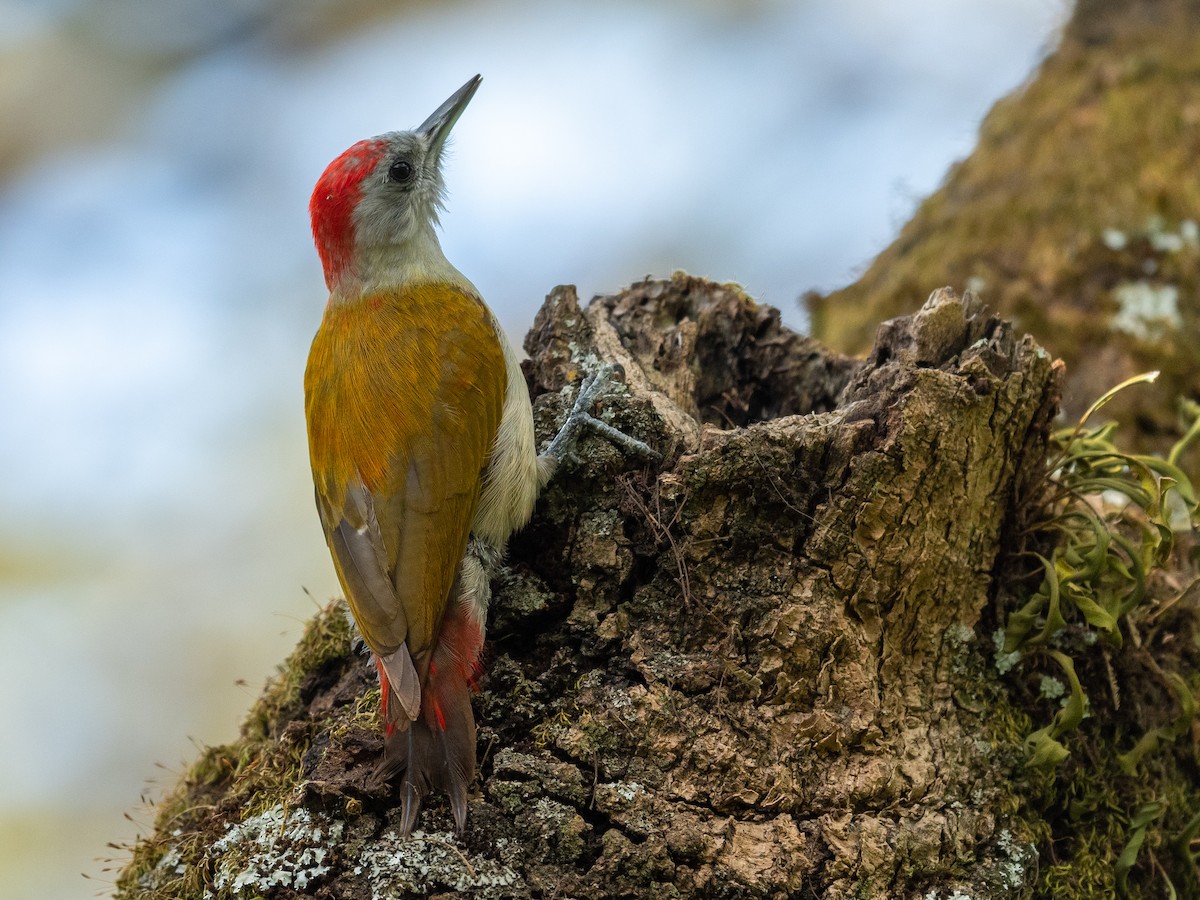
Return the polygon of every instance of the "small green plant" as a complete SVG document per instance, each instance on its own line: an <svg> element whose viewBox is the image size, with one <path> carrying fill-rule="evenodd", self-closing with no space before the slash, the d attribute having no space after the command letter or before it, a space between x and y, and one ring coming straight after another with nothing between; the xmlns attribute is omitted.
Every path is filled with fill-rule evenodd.
<svg viewBox="0 0 1200 900"><path fill-rule="evenodd" d="M1157 372L1136 376L1114 387L1095 402L1075 426L1055 433L1051 440L1049 515L1034 527L1042 536L1049 535L1053 546L1048 555L1034 553L1044 574L1039 587L1021 608L1009 615L1002 651L1050 660L1063 674L1070 692L1049 724L1035 731L1025 740L1030 764L1055 766L1070 754L1061 739L1080 724L1089 707L1068 646L1085 648L1098 643L1112 651L1123 645L1121 623L1147 599L1148 574L1164 565L1174 546L1176 530L1192 529L1197 525L1198 503L1192 482L1177 464L1186 446L1200 435L1200 415L1166 458L1127 453L1114 444L1115 423L1087 429L1087 421L1119 392L1137 384L1154 382ZM1176 676L1168 681L1183 714L1172 726L1152 730L1122 760L1130 769L1161 740L1175 738L1191 721L1196 704L1184 681Z"/></svg>
<svg viewBox="0 0 1200 900"><path fill-rule="evenodd" d="M1127 896L1129 892L1128 877L1137 859L1138 854L1145 840L1149 829L1166 811L1166 803L1161 800L1155 800L1141 806L1130 820L1128 830L1128 839L1114 866L1116 886L1122 896ZM1172 900L1176 897L1176 892L1169 878L1164 876L1164 886L1168 891L1167 896Z"/></svg>
<svg viewBox="0 0 1200 900"><path fill-rule="evenodd" d="M1061 698L1061 705L1049 723L1028 735L1025 742L1028 765L1054 771L1070 754L1064 740L1087 716L1090 704L1076 666L1102 660L1115 706L1119 704L1118 685L1111 662L1127 639L1143 650L1138 624L1148 625L1200 582L1199 577L1168 604L1158 604L1150 587L1153 572L1176 564L1168 561L1180 537L1197 529L1200 512L1194 484L1179 465L1186 448L1200 437L1200 405L1180 406L1189 427L1165 458L1126 452L1114 443L1115 423L1088 429L1088 420L1119 392L1137 384L1153 382L1158 373L1148 373L1125 381L1096 400L1076 425L1053 434L1047 475L1050 490L1038 498L1042 514L1026 534L1040 584L1020 608L1010 614L997 647L997 663L1003 673L1019 661L1052 664L1059 678L1042 673L1040 694L1047 699ZM1115 842L1107 852L1113 883L1120 896L1130 896L1129 878L1144 845L1161 846L1168 802L1160 797L1147 801L1143 792L1134 812L1121 816L1116 793L1103 803L1124 823L1124 845ZM1174 698L1176 712L1168 723L1146 730L1128 751L1110 756L1120 771L1132 776L1150 753L1189 732L1196 715L1196 698L1184 677L1163 668L1147 653L1143 660ZM1199 814L1168 844L1195 869ZM1068 797L1097 770L1093 748L1083 769L1075 770L1061 798ZM1166 897L1176 897L1175 887L1161 866L1153 863Z"/></svg>

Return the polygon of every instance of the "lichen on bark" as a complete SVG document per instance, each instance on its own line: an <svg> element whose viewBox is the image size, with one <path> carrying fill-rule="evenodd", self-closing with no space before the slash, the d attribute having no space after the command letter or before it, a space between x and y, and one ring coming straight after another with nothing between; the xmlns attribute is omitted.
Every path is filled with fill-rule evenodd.
<svg viewBox="0 0 1200 900"><path fill-rule="evenodd" d="M1021 714L1009 710L981 626L997 590L997 569L1022 487L1042 467L1048 425L1057 407L1059 370L1045 352L967 296L937 290L918 314L885 323L866 362L844 358L781 326L777 311L756 304L736 288L679 275L579 305L572 287L553 290L534 323L527 367L539 433L545 439L569 407L579 376L601 361L622 366L625 387L602 401L601 416L663 451L659 465L629 459L601 438L589 438L547 489L529 526L515 537L494 593L487 673L477 704L481 765L466 832L456 838L443 798L431 797L413 840L400 841L394 827L396 797L367 780L382 741L371 709L379 696L365 659L352 653L343 614L335 603L318 616L235 744L207 751L161 810L156 833L137 845L119 896L332 897L430 896L453 891L476 897L891 896L1019 896L1032 890L1041 822L1028 817Z"/></svg>

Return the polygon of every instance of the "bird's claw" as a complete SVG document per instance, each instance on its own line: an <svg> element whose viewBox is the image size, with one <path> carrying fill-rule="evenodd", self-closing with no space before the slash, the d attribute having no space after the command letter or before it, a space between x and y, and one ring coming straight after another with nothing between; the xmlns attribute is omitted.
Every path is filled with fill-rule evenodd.
<svg viewBox="0 0 1200 900"><path fill-rule="evenodd" d="M605 364L586 375L582 380L574 403L563 424L543 454L559 462L573 451L581 429L586 427L605 437L622 449L640 456L656 460L661 459L661 454L642 441L632 437L592 415L589 410L610 385L619 369L617 365Z"/></svg>

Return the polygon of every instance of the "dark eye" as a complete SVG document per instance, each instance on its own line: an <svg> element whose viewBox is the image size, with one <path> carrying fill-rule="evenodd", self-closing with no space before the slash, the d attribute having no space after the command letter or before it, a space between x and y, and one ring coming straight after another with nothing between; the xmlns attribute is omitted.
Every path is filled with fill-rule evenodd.
<svg viewBox="0 0 1200 900"><path fill-rule="evenodd" d="M388 179L393 182L402 183L409 181L415 172L411 162L401 159L392 164L388 172Z"/></svg>

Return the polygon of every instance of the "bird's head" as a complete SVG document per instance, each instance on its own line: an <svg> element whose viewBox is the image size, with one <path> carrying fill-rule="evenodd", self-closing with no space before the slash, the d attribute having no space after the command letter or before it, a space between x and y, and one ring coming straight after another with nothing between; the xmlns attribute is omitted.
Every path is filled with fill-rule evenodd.
<svg viewBox="0 0 1200 900"><path fill-rule="evenodd" d="M421 257L441 253L434 229L445 192L440 163L449 133L481 83L481 76L475 75L414 130L387 133L354 144L329 164L317 183L309 203L315 242L324 268L326 282L331 291L348 274L367 280L374 274L363 269L413 264L418 267L429 262Z"/></svg>

